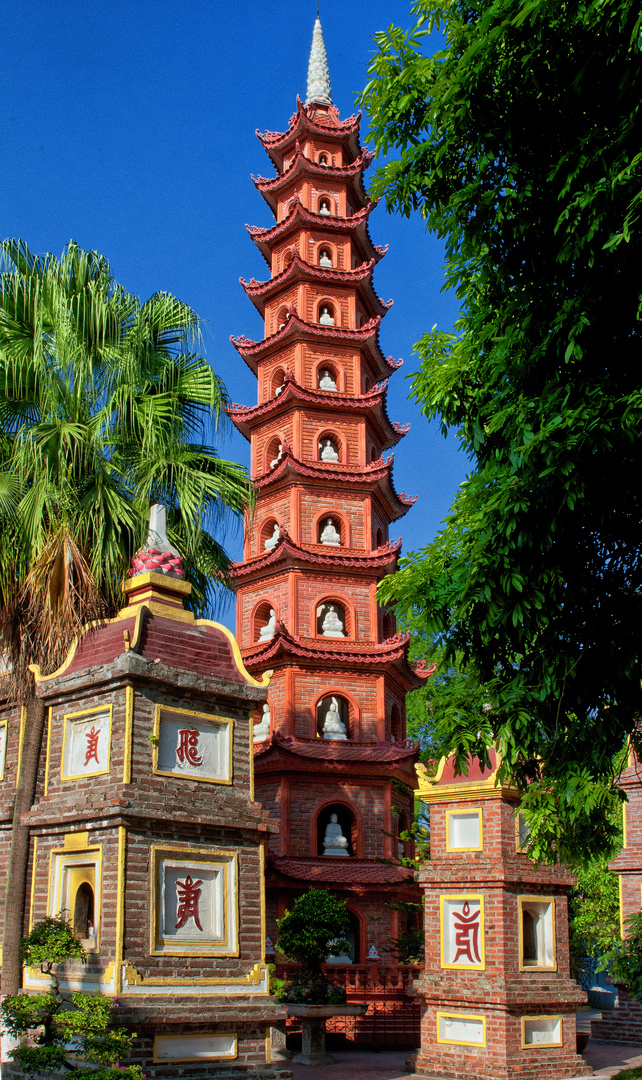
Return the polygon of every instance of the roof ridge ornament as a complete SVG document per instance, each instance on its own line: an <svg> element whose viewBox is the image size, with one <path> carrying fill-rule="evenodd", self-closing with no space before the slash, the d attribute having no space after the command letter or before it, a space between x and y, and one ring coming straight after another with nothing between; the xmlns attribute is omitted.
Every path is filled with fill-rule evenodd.
<svg viewBox="0 0 642 1080"><path fill-rule="evenodd" d="M308 72L306 106L313 103L332 105L331 89L327 57L321 23L318 14L314 25L313 36L308 68Z"/></svg>

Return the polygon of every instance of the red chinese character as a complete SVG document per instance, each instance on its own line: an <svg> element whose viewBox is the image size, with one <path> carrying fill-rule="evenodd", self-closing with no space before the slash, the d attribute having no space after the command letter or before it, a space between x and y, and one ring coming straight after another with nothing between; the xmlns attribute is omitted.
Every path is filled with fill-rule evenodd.
<svg viewBox="0 0 642 1080"><path fill-rule="evenodd" d="M455 940L456 952L452 963L456 964L462 956L471 964L481 963L481 956L479 952L479 938L481 909L479 908L471 913L469 903L465 901L462 912L453 912L453 927L455 931Z"/></svg>
<svg viewBox="0 0 642 1080"><path fill-rule="evenodd" d="M184 881L176 881L177 891L178 907L177 911L178 919L175 928L180 929L187 921L190 917L194 918L195 923L199 930L203 929L200 922L198 908L201 891L202 879L193 881L190 875L187 875Z"/></svg>
<svg viewBox="0 0 642 1080"><path fill-rule="evenodd" d="M90 731L85 733L88 742L84 764L86 767L92 759L96 761L97 764L100 764L98 757L98 741L101 733L100 729L96 730L95 725L93 725Z"/></svg>
<svg viewBox="0 0 642 1080"><path fill-rule="evenodd" d="M178 731L179 741L176 750L176 756L181 763L186 762L195 767L200 767L203 763L203 758L198 753L199 730L181 729Z"/></svg>

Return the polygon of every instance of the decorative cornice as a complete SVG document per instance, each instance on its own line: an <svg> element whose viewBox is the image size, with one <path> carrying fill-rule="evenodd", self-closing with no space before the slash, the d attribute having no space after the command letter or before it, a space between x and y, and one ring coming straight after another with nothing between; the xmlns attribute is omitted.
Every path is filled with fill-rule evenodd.
<svg viewBox="0 0 642 1080"><path fill-rule="evenodd" d="M347 270L320 267L304 260L297 251L287 267L273 277L264 281L258 281L254 278L247 282L240 276L239 280L247 295L262 316L264 315L266 300L271 299L279 290L296 281L302 280L346 287L361 287L362 294L366 294L364 298L367 306L371 308L373 314L385 315L393 304L393 300L384 301L376 293L372 283L371 276L375 261L374 257L356 268Z"/></svg>
<svg viewBox="0 0 642 1080"><path fill-rule="evenodd" d="M321 111L310 106L305 106L297 96L297 110L290 119L287 132L275 132L267 131L262 133L256 128L256 134L266 151L273 160L282 158L288 147L297 136L304 132L310 135L326 139L334 137L340 142L353 141L351 137L357 135L360 129L361 111L341 121L336 107Z"/></svg>
<svg viewBox="0 0 642 1080"><path fill-rule="evenodd" d="M341 883L342 887L348 889L352 887L358 889L362 885L377 885L379 889L389 885L398 890L402 883L414 884L414 872L397 864L355 858L311 857L299 857L295 858L271 853L268 857L267 869L295 881Z"/></svg>
<svg viewBox="0 0 642 1080"><path fill-rule="evenodd" d="M383 450L397 444L407 432L410 425L395 424L390 421L385 406L385 399L388 379L378 384L365 394L350 396L333 391L314 390L299 386L291 372L286 372L285 384L280 394L256 406L245 406L234 403L227 409L228 415L236 427L246 438L250 439L252 428L267 419L278 415L285 411L294 403L303 403L307 405L344 412L370 415L375 417L380 430Z"/></svg>
<svg viewBox="0 0 642 1080"><path fill-rule="evenodd" d="M256 243L260 241L273 244L279 241L292 225L297 224L296 218L300 218L302 223L326 231L355 231L366 224L370 214L377 204L370 201L364 206L348 217L342 217L331 215L317 214L305 207L297 196L293 201L291 208L283 220L270 227L253 226L246 224L246 229L252 240Z"/></svg>
<svg viewBox="0 0 642 1080"><path fill-rule="evenodd" d="M257 189L264 195L269 192L278 192L300 173L320 178L331 178L338 181L343 181L355 179L366 169L370 166L375 156L373 152L366 148L362 149L360 155L349 164L341 166L321 165L305 156L302 150L297 146L297 150L292 161L286 170L274 177L268 178L251 174L251 178Z"/></svg>
<svg viewBox="0 0 642 1080"><path fill-rule="evenodd" d="M357 570L366 573L393 571L387 568L394 568L401 546L401 540L390 541L370 554L358 555L345 553L345 549L326 546L322 551L299 547L282 527L279 540L274 548L244 562L231 562L231 578L236 580L261 573L266 570L272 571L278 563L295 561L315 566L322 566L332 571Z"/></svg>
<svg viewBox="0 0 642 1080"><path fill-rule="evenodd" d="M392 763L417 758L420 750L420 745L417 740L407 739L399 743L369 743L365 742L316 739L302 739L288 735L277 730L267 739L254 745L255 760L265 755L276 747L299 758L329 761L332 760L350 762L363 761L371 762Z"/></svg>

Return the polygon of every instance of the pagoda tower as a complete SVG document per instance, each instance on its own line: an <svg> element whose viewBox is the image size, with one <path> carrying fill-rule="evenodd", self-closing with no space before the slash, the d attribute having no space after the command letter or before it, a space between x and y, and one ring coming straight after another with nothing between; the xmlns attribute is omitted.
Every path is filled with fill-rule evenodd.
<svg viewBox="0 0 642 1080"><path fill-rule="evenodd" d="M401 542L389 540L389 525L403 516L415 500L395 492L392 480L393 455L385 456L409 427L391 423L386 411L387 379L402 363L382 355L378 328L389 307L374 292L371 272L386 250L373 245L367 227L373 206L365 192L362 175L374 156L359 145L359 115L342 121L332 101L321 24L316 18L305 105L300 101L285 133L256 133L276 169L275 177L252 179L276 218L272 227L247 229L271 269L268 281L240 281L265 322L264 339L231 338L258 381L258 405L230 407L232 422L251 443L251 473L257 489L256 509L246 523L244 561L234 565L238 637L246 667L255 677L273 669L267 706L255 729L255 768L257 796L281 826L272 840L267 869L269 938L275 938L275 921L295 896L312 885L330 889L347 901L352 927L351 962L363 962L369 957L392 960L384 951L407 926L394 900L421 901L413 873L399 859L413 857L412 844L398 836L412 821L417 746L405 738L405 694L422 683L428 673L411 669L407 657L409 636L397 634L393 616L377 605L376 586L381 578L395 570Z"/></svg>

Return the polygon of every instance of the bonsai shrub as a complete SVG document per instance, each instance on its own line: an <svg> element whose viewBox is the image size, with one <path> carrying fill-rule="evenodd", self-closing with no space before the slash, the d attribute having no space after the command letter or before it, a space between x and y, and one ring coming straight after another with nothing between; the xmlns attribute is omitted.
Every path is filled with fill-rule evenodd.
<svg viewBox="0 0 642 1080"><path fill-rule="evenodd" d="M24 1042L9 1054L26 1076L36 1076L64 1069L73 1071L75 1080L144 1080L139 1066L122 1067L119 1062L130 1054L133 1036L122 1029L109 1027L117 1001L104 996L98 991L94 993L73 992L68 996L62 996L59 976L54 969L68 961L86 962L86 952L66 919L49 917L36 924L21 944L21 960L30 967L37 967L52 980L51 990L37 994L22 993L6 997L0 1007L4 1030Z"/></svg>
<svg viewBox="0 0 642 1080"><path fill-rule="evenodd" d="M630 995L638 1001L642 1001L642 911L631 916L626 920L627 936L621 941L616 944L610 952L605 955L603 967L610 961L609 974L615 983L621 984Z"/></svg>
<svg viewBox="0 0 642 1080"><path fill-rule="evenodd" d="M345 1004L346 997L344 989L335 985L325 977L321 966L329 954L346 951L350 946L345 936L349 928L349 921L345 903L326 890L312 888L296 899L292 907L277 923L279 934L279 948L291 959L300 963L301 968L287 989L287 994L282 1000L302 1004Z"/></svg>

